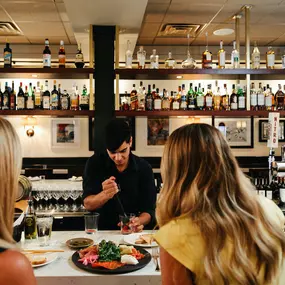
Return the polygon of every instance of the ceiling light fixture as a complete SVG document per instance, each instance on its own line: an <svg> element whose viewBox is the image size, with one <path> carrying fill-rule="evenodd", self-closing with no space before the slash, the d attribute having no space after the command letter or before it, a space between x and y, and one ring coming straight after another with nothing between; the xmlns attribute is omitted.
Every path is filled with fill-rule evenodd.
<svg viewBox="0 0 285 285"><path fill-rule="evenodd" d="M182 79L184 77L180 75L179 75L175 77L178 79Z"/></svg>
<svg viewBox="0 0 285 285"><path fill-rule="evenodd" d="M222 28L224 29L219 29L214 31L213 34L217 36L225 36L230 35L234 33L234 30L229 28Z"/></svg>

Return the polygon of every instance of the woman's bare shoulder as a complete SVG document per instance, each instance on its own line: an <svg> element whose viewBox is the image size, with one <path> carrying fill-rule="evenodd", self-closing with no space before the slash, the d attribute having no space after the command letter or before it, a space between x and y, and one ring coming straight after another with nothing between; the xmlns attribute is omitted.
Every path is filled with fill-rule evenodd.
<svg viewBox="0 0 285 285"><path fill-rule="evenodd" d="M0 269L1 267L0 276L0 284L27 285L35 285L36 281L34 275L33 270L29 261L23 254L17 251L13 250L8 250L0 254Z"/></svg>

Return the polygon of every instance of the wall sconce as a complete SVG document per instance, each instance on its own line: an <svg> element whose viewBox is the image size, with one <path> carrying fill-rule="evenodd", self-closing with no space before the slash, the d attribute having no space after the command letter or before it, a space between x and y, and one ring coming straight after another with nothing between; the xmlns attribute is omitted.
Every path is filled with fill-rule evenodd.
<svg viewBox="0 0 285 285"><path fill-rule="evenodd" d="M24 128L26 131L27 136L32 137L34 134L34 126L37 125L37 119L35 117L31 117L29 116L25 118L22 121L22 125L24 125Z"/></svg>
<svg viewBox="0 0 285 285"><path fill-rule="evenodd" d="M237 129L245 129L246 127L246 121L237 121L236 125Z"/></svg>

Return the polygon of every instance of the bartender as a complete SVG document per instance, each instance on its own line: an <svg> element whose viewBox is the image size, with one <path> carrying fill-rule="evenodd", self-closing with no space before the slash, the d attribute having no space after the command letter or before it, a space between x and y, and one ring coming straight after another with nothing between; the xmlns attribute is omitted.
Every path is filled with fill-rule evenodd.
<svg viewBox="0 0 285 285"><path fill-rule="evenodd" d="M83 180L83 196L85 208L90 211L95 211L100 213L99 222L99 230L117 230L120 221L118 216L125 214L134 213L136 217L132 219L132 228L139 232L145 227L151 229L155 224L155 217L156 191L152 169L150 165L143 159L131 153L132 141L131 131L129 125L124 119L114 119L107 124L105 131L106 153L99 155L94 154L86 163Z"/></svg>

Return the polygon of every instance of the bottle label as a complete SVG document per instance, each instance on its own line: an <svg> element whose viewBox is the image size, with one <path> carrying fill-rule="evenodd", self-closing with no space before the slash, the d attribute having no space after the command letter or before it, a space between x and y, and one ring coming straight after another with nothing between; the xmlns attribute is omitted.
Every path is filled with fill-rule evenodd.
<svg viewBox="0 0 285 285"><path fill-rule="evenodd" d="M72 96L71 99L71 108L73 109L77 109L78 107L78 100L77 96Z"/></svg>
<svg viewBox="0 0 285 285"><path fill-rule="evenodd" d="M1 109L9 109L9 99L8 94L6 97L4 94L3 99L3 108Z"/></svg>
<svg viewBox="0 0 285 285"><path fill-rule="evenodd" d="M151 61L151 68L154 69L158 69L159 68L159 64L158 61L154 60L155 61Z"/></svg>
<svg viewBox="0 0 285 285"><path fill-rule="evenodd" d="M154 102L154 109L157 110L161 110L162 106L162 102L161 99L155 99Z"/></svg>
<svg viewBox="0 0 285 285"><path fill-rule="evenodd" d="M23 97L17 97L17 109L24 109L25 107L25 98Z"/></svg>
<svg viewBox="0 0 285 285"><path fill-rule="evenodd" d="M264 106L265 104L265 97L263 93L259 93L257 96L258 107L259 106Z"/></svg>
<svg viewBox="0 0 285 285"><path fill-rule="evenodd" d="M140 67L144 67L145 65L145 56L143 55L138 55L138 59L139 65Z"/></svg>
<svg viewBox="0 0 285 285"><path fill-rule="evenodd" d="M260 196L262 196L266 197L266 191L264 190L260 190L258 191Z"/></svg>
<svg viewBox="0 0 285 285"><path fill-rule="evenodd" d="M238 96L238 109L244 109L245 107L245 97L244 96L240 96L239 98Z"/></svg>
<svg viewBox="0 0 285 285"><path fill-rule="evenodd" d="M62 54L60 54L59 56L58 54L59 65L65 65L66 59L66 55Z"/></svg>
<svg viewBox="0 0 285 285"><path fill-rule="evenodd" d="M253 54L252 57L252 66L254 69L258 69L260 66L260 54Z"/></svg>
<svg viewBox="0 0 285 285"><path fill-rule="evenodd" d="M46 96L44 96L43 99L43 109L50 109L50 97Z"/></svg>
<svg viewBox="0 0 285 285"><path fill-rule="evenodd" d="M54 107L58 107L58 95L56 94L52 94L51 99L51 106Z"/></svg>
<svg viewBox="0 0 285 285"><path fill-rule="evenodd" d="M280 194L280 200L283 202L285 202L285 189L284 188L280 188L279 192Z"/></svg>
<svg viewBox="0 0 285 285"><path fill-rule="evenodd" d="M273 67L275 63L275 54L267 54L267 66L269 67Z"/></svg>
<svg viewBox="0 0 285 285"><path fill-rule="evenodd" d="M187 109L187 101L183 100L182 102L181 100L180 109L185 109L183 110Z"/></svg>
<svg viewBox="0 0 285 285"><path fill-rule="evenodd" d="M283 55L282 58L282 68L285 69L285 55Z"/></svg>
<svg viewBox="0 0 285 285"><path fill-rule="evenodd" d="M80 103L78 104L85 105L89 105L89 96L80 96Z"/></svg>
<svg viewBox="0 0 285 285"><path fill-rule="evenodd" d="M238 109L238 105L237 102L232 102L231 105L231 110L237 110Z"/></svg>
<svg viewBox="0 0 285 285"><path fill-rule="evenodd" d="M265 99L265 106L268 107L272 107L272 100L271 96L266 96Z"/></svg>
<svg viewBox="0 0 285 285"><path fill-rule="evenodd" d="M257 106L257 95L258 94L255 93L251 94L251 106Z"/></svg>
<svg viewBox="0 0 285 285"><path fill-rule="evenodd" d="M173 102L173 110L179 110L179 103L180 102L177 101Z"/></svg>
<svg viewBox="0 0 285 285"><path fill-rule="evenodd" d="M13 110L15 109L15 96L11 95L10 98L10 109Z"/></svg>
<svg viewBox="0 0 285 285"><path fill-rule="evenodd" d="M195 109L195 99L193 98L189 98L189 102L188 107L190 109Z"/></svg>
<svg viewBox="0 0 285 285"><path fill-rule="evenodd" d="M206 60L208 61L212 61L212 54L208 52L206 54Z"/></svg>
<svg viewBox="0 0 285 285"><path fill-rule="evenodd" d="M61 98L61 109L63 110L67 110L68 108L68 97L64 96L62 97Z"/></svg>
<svg viewBox="0 0 285 285"><path fill-rule="evenodd" d="M132 55L130 54L131 55L126 55L125 62L126 60L126 68L132 68Z"/></svg>
<svg viewBox="0 0 285 285"><path fill-rule="evenodd" d="M27 100L27 109L34 109L34 101L30 95Z"/></svg>
<svg viewBox="0 0 285 285"><path fill-rule="evenodd" d="M41 99L40 95L36 96L35 97L35 106L41 106Z"/></svg>
<svg viewBox="0 0 285 285"><path fill-rule="evenodd" d="M271 200L272 200L272 191L271 190L267 190L266 193L266 197Z"/></svg>
<svg viewBox="0 0 285 285"><path fill-rule="evenodd" d="M213 102L213 98L210 96L206 96L206 107L212 107Z"/></svg>
<svg viewBox="0 0 285 285"><path fill-rule="evenodd" d="M24 227L25 237L27 239L36 239L37 235L36 224L35 216L26 216L25 221L25 229Z"/></svg>
<svg viewBox="0 0 285 285"><path fill-rule="evenodd" d="M146 108L147 110L151 110L154 108L152 107L153 101L151 97L150 99L146 99Z"/></svg>
<svg viewBox="0 0 285 285"><path fill-rule="evenodd" d="M49 54L43 54L43 66L46 67L51 67L51 55Z"/></svg>
<svg viewBox="0 0 285 285"><path fill-rule="evenodd" d="M198 96L197 99L197 107L204 107L204 96Z"/></svg>
<svg viewBox="0 0 285 285"><path fill-rule="evenodd" d="M165 110L169 110L170 108L170 101L167 99L166 99L162 101L162 109Z"/></svg>
<svg viewBox="0 0 285 285"><path fill-rule="evenodd" d="M4 52L4 65L11 65L12 55L10 52Z"/></svg>
<svg viewBox="0 0 285 285"><path fill-rule="evenodd" d="M81 53L77 53L75 58L75 62L78 63L84 62L83 54Z"/></svg>
<svg viewBox="0 0 285 285"><path fill-rule="evenodd" d="M219 55L219 65L222 67L226 66L225 65L225 52L220 52Z"/></svg>

